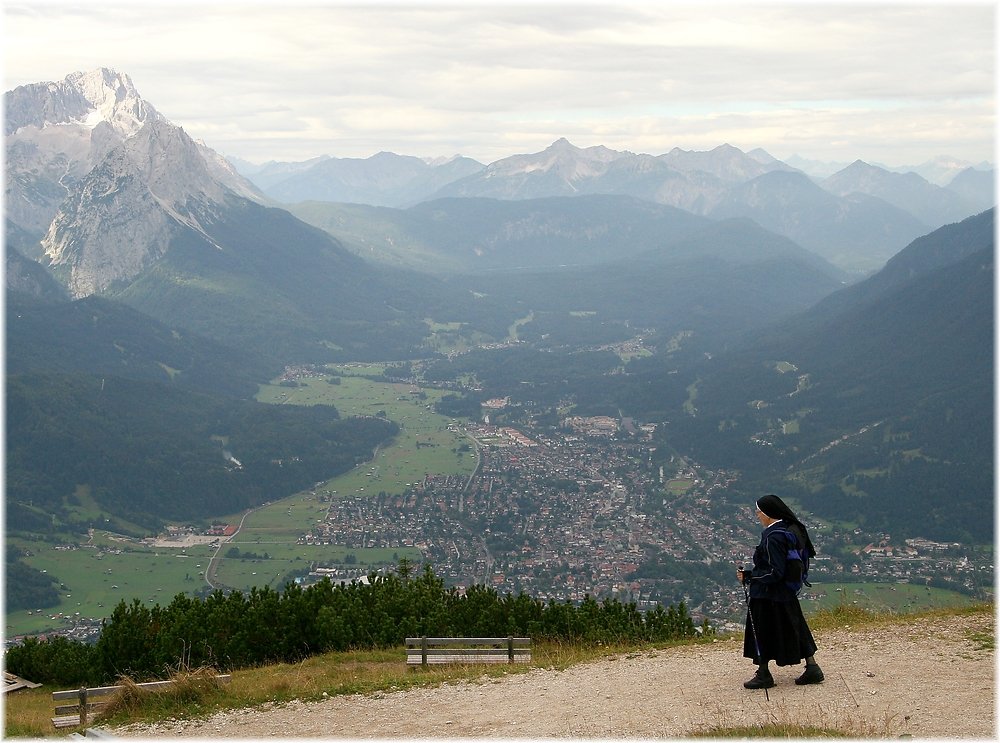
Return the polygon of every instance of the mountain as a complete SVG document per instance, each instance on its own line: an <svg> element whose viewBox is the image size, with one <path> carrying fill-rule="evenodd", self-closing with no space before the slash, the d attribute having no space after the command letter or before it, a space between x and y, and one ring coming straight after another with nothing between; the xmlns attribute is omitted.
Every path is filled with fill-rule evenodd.
<svg viewBox="0 0 1000 743"><path fill-rule="evenodd" d="M563 137L540 152L510 156L484 166L469 161L470 174L449 173L436 191L430 191L426 162L385 152L364 160L325 158L306 164L268 164L252 175L277 200L290 204L289 209L335 234L351 232L363 248L383 255L381 238L358 234L361 205L414 205L423 201L476 198L511 201L602 195L628 196L715 218L746 216L824 256L846 270L864 274L879 268L909 241L935 227L962 219L992 205L992 189L973 185L971 177L957 190L935 185L912 173L899 173L860 161L848 166L819 163L798 158L787 164L758 148L747 154L727 143L706 151L675 149L658 156L611 150L602 146L578 148ZM341 208L337 218L345 221L334 226L316 201L357 204L357 208ZM414 266L427 264L426 245L414 243ZM824 178L820 185L834 198L824 198L805 172ZM405 264L403 245L396 243L388 251ZM389 216L383 212L374 218L381 225Z"/></svg>
<svg viewBox="0 0 1000 743"><path fill-rule="evenodd" d="M308 167L301 168L291 164L272 164L248 177L262 188L269 197L280 203L294 203L304 201L321 201L361 203L379 206L407 206L422 200L453 181L480 171L484 166L474 160L458 156L439 162L430 163L419 158L386 152L381 152L366 159L324 157L314 161L309 161Z"/></svg>
<svg viewBox="0 0 1000 743"><path fill-rule="evenodd" d="M322 155L302 162L285 162L271 161L261 164L256 164L231 156L227 158L239 174L249 179L260 188L265 190L269 187L291 176L304 172L319 162L328 159L330 155Z"/></svg>
<svg viewBox="0 0 1000 743"><path fill-rule="evenodd" d="M492 163L478 173L459 180L440 189L434 197L486 197L508 199L518 199L575 195L581 191L581 185L603 174L612 162L628 155L600 146L582 149L574 146L564 138L560 138L542 152L508 157Z"/></svg>
<svg viewBox="0 0 1000 743"><path fill-rule="evenodd" d="M945 187L981 210L986 210L996 205L995 180L995 169L981 170L969 167L957 174Z"/></svg>
<svg viewBox="0 0 1000 743"><path fill-rule="evenodd" d="M992 170L992 165L985 162L977 164L947 155L941 155L918 165L904 166L893 168L886 168L899 172L912 172L921 176L931 183L941 186L945 186L961 172L971 167L977 170Z"/></svg>
<svg viewBox="0 0 1000 743"><path fill-rule="evenodd" d="M559 197L513 201L482 198L447 198L424 202L405 210L360 205L311 202L287 207L297 217L328 232L357 254L371 260L438 274L472 273L547 268L570 265L591 265L635 255L704 228L712 221L675 208L625 196L586 195L573 198Z"/></svg>
<svg viewBox="0 0 1000 743"><path fill-rule="evenodd" d="M911 243L873 277L831 295L804 313L749 335L741 346L704 363L698 373L696 415L675 420L668 435L690 443L692 453L702 461L747 468L748 479L762 487L791 487L808 510L831 520L856 513L869 528L940 539L992 541L993 481L994 215L993 210L942 228Z"/></svg>
<svg viewBox="0 0 1000 743"><path fill-rule="evenodd" d="M41 261L75 299L97 294L119 300L167 325L258 353L270 361L319 360L351 356L400 358L412 355L428 332L424 318L476 304L470 311L491 326L504 321L503 315L469 297L451 297L428 276L414 282L410 276L373 266L352 255L333 239L279 209L269 208L251 198L253 187L238 179L229 164L135 98L126 77L103 73L69 77L71 90L111 79L120 84L116 100L130 100L128 110L145 114L120 131L99 117L124 118L105 106L87 114L85 158L59 160L76 163L80 172L60 188L65 192L39 244ZM14 139L62 129L43 119L48 111L79 117L93 101L85 96L70 109L60 104L62 87L53 84L10 93L15 108ZM9 219L9 235L30 246L27 230ZM91 131L109 133L106 149L93 149ZM8 181L29 179L16 162L8 163ZM69 127L79 135L83 124L71 123Z"/></svg>
<svg viewBox="0 0 1000 743"><path fill-rule="evenodd" d="M709 151L688 151L676 148L658 158L675 169L685 173L694 171L713 175L729 185L742 183L775 170L794 171L792 167L772 157L762 150L755 150L756 155L747 154L729 144L723 144Z"/></svg>
<svg viewBox="0 0 1000 743"><path fill-rule="evenodd" d="M715 218L747 217L817 253L846 270L865 273L880 268L886 260L913 239L944 222L964 218L975 211L975 207L949 191L928 185L921 202L903 190L910 180L900 182L889 177L878 198L858 191L861 185L843 189L844 195L827 193L802 172L759 151L752 157L727 144L702 153L677 149L657 157L609 150L603 147L577 148L562 138L541 153L509 157L488 165L482 172L451 183L435 195L439 197L485 197L501 199L523 199L590 194L628 195ZM890 202L890 198L918 211L918 216Z"/></svg>
<svg viewBox="0 0 1000 743"><path fill-rule="evenodd" d="M532 269L453 277L449 282L486 296L501 296L531 315L518 329L518 337L548 346L597 344L596 338L620 340L643 334L651 346L672 347L671 338L684 337L687 353L713 352L749 331L802 311L844 285L842 272L783 237L770 233L748 220L738 219L705 223L699 228L663 238L661 245L597 265L575 265L546 270Z"/></svg>
<svg viewBox="0 0 1000 743"><path fill-rule="evenodd" d="M875 270L912 240L928 231L929 227L911 214L876 197L855 193L842 197L829 193L800 172L773 171L730 189L725 196L708 214L714 218L746 217L752 219L765 228L786 236L845 270Z"/></svg>
<svg viewBox="0 0 1000 743"><path fill-rule="evenodd" d="M838 196L847 196L858 193L874 196L910 213L914 217L931 226L941 225L962 220L976 211L976 205L985 202L989 205L992 194L983 194L974 201L967 200L953 190L934 185L915 173L894 173L858 160L851 165L823 180L820 184L823 188Z"/></svg>
<svg viewBox="0 0 1000 743"><path fill-rule="evenodd" d="M6 216L9 221L37 239L47 231L61 204L112 151L137 134L146 124L161 125L167 121L153 106L140 97L129 76L106 68L91 71L71 73L64 80L20 86L5 94ZM255 189L212 152L206 160L215 177L233 191L254 198ZM203 154L211 151L199 145Z"/></svg>
<svg viewBox="0 0 1000 743"><path fill-rule="evenodd" d="M821 180L827 177L849 165L849 163L843 162L829 162L806 158L798 155L793 155L784 161L789 166L809 175L812 179Z"/></svg>

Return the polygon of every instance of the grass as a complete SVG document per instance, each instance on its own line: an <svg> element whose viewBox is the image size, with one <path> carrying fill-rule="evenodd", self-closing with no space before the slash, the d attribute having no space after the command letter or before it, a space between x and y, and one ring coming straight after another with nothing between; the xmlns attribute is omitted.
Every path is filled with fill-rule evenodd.
<svg viewBox="0 0 1000 743"><path fill-rule="evenodd" d="M535 642L531 664L488 666L437 666L426 669L406 667L404 649L324 653L296 663L286 663L231 671L232 681L220 690L206 684L197 697L181 696L177 700L162 694L119 705L113 716L105 717L105 725L205 717L215 712L297 700L316 701L326 697L347 694L369 694L440 685L465 680L487 680L539 668L562 670L575 665L618 655L630 657L664 647L712 641L708 638L653 645L591 646L567 642ZM769 708L766 718L756 724L737 723L724 707L719 707L718 723L692 737L781 738L852 737L885 737L890 728L891 719L879 724L817 718L805 727L777 707ZM817 612L809 620L814 631L866 626L897 626L927 618L994 613L992 603L966 607L937 609L902 615L890 612L875 612L852 606L841 606ZM5 737L44 737L53 735L51 687L15 692L6 698ZM975 651L992 651L995 645L992 635L973 631L967 635Z"/></svg>
<svg viewBox="0 0 1000 743"><path fill-rule="evenodd" d="M497 665L441 665L424 669L407 667L405 648L382 650L325 653L294 663L285 663L232 671L230 683L218 690L207 684L198 697L161 693L130 693L94 723L98 726L175 719L200 718L226 709L238 709L294 700L317 701L329 696L398 691L418 687L429 687L465 680L486 680L524 672L537 667L562 670L574 665L610 656L638 652L637 646L589 646L566 642L538 642L533 645L531 664ZM44 737L53 736L51 686L17 692L6 699L4 737ZM65 736L82 729L65 729ZM687 644L701 640L690 640L672 644Z"/></svg>
<svg viewBox="0 0 1000 743"><path fill-rule="evenodd" d="M812 587L804 590L801 598L804 612L809 616L816 611L835 608L842 605L855 606L874 612L907 613L931 608L964 606L974 604L975 600L957 591L915 583L853 583L827 582L817 580Z"/></svg>

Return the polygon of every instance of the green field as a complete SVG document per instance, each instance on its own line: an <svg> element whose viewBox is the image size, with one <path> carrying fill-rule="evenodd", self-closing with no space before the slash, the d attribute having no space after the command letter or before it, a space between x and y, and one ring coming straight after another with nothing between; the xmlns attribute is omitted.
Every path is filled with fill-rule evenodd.
<svg viewBox="0 0 1000 743"><path fill-rule="evenodd" d="M813 586L803 588L800 598L805 613L824 609L831 609L844 604L878 612L904 613L930 608L967 606L977 602L973 599L955 591L918 584L894 583L822 583L814 582Z"/></svg>
<svg viewBox="0 0 1000 743"><path fill-rule="evenodd" d="M216 575L216 582L246 590L251 587L267 585L276 590L283 588L286 576L292 571L299 571L315 562L327 566L342 566L354 570L361 569L366 573L381 566L392 566L404 557L417 563L420 558L419 550L411 548L387 549L347 549L342 546L305 545L271 542L233 542L224 545L223 552L235 545L243 552L250 552L260 556L255 559L223 559ZM353 555L356 561L349 564L344 563L347 555ZM266 552L269 558L262 559Z"/></svg>
<svg viewBox="0 0 1000 743"><path fill-rule="evenodd" d="M416 388L406 384L376 382L349 374L381 372L381 368L366 367L364 372L353 366L335 368L337 374L343 374L340 384L329 384L324 377L302 380L299 387L291 388L274 385L262 386L257 400L278 404L310 405L331 404L345 417L355 415L383 415L401 426L400 434L392 444L379 450L373 461L358 466L351 472L335 478L316 490L343 495L369 495L384 491L389 494L400 494L429 474L471 475L476 465L476 456L470 440L457 431L449 429L450 419L433 412L433 405L446 393L440 390ZM257 513L250 527L257 527Z"/></svg>
<svg viewBox="0 0 1000 743"><path fill-rule="evenodd" d="M57 550L52 544L11 539L10 543L32 550L33 556L24 560L32 566L59 578L60 605L29 614L26 610L6 614L6 630L8 635L40 632L72 624L75 618L102 618L108 616L119 601L138 598L149 605L156 603L167 604L177 593L194 591L204 585L203 572L214 549L207 546L190 547L185 550L149 547L137 542L114 541L102 534L94 543L104 546L86 546L71 550ZM111 553L108 549L120 550L119 554Z"/></svg>

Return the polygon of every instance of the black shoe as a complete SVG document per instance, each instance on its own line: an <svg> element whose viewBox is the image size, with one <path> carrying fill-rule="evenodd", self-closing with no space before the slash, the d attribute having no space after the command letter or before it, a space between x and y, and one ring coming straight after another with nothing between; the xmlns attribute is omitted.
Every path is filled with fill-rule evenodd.
<svg viewBox="0 0 1000 743"><path fill-rule="evenodd" d="M748 689L765 689L774 687L775 683L773 677L770 672L764 672L758 671L754 676L754 677L743 683L744 687Z"/></svg>
<svg viewBox="0 0 1000 743"><path fill-rule="evenodd" d="M820 667L816 664L807 664L804 673L795 679L795 684L799 685L814 684L823 682L825 677Z"/></svg>

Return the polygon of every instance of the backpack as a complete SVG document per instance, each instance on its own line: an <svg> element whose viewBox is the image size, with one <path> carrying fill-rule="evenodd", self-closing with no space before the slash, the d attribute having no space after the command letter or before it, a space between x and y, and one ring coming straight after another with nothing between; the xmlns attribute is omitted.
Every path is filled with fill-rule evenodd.
<svg viewBox="0 0 1000 743"><path fill-rule="evenodd" d="M794 532L786 528L778 528L774 532L783 534L788 541L785 576L785 585L796 594L800 591L803 585L812 587L808 580L809 558L805 546L800 546L800 541Z"/></svg>

